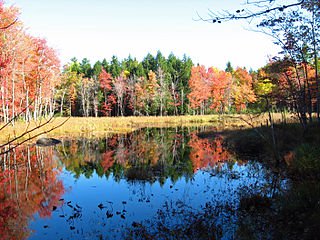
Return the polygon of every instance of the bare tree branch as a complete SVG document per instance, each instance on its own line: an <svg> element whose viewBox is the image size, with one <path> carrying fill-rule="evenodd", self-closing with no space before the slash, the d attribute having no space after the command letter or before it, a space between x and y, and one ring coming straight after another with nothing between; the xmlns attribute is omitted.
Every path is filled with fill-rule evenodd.
<svg viewBox="0 0 320 240"><path fill-rule="evenodd" d="M43 134L49 133L50 132L60 127L67 122L70 118L71 117L69 117L61 123L59 125L55 126L48 130L43 131L18 143L11 147L10 144L15 141L32 132L44 126L50 122L53 118L52 116L51 118L42 124L30 130L25 132L19 136L8 142L0 147L1 148L6 147L4 146L8 146L10 147L6 150L2 152L0 152L0 156L1 155L5 154L11 151L21 145L28 141L29 141Z"/></svg>
<svg viewBox="0 0 320 240"><path fill-rule="evenodd" d="M11 147L12 144L27 135L35 131L36 130L41 128L50 123L53 118L53 116L52 115L49 119L42 123L40 121L39 125L37 125L31 129L29 129L30 123L31 122L29 122L27 127L26 127L25 131L18 136L16 136L12 139L1 145L0 146L0 155L8 152L19 146L24 143L41 135L44 134L48 133L61 126L67 121L68 121L70 117L68 118L60 124L51 128L52 129L42 131L33 136L29 137L21 142L18 143ZM7 127L7 126L24 113L30 106L28 106L22 110L17 114L14 116L5 124L0 128L0 131ZM9 149L7 149L3 152L2 153L2 149L8 147L9 145ZM32 100L31 103L33 102Z"/></svg>
<svg viewBox="0 0 320 240"><path fill-rule="evenodd" d="M30 106L27 107L22 110L8 121L6 124L1 127L0 126L0 131L2 130L10 124L26 111ZM32 104L34 100L32 100L29 105L33 105Z"/></svg>
<svg viewBox="0 0 320 240"><path fill-rule="evenodd" d="M18 19L17 17L14 21L7 25L2 27L0 27L0 30L4 30L7 29L13 25L18 21Z"/></svg>
<svg viewBox="0 0 320 240"><path fill-rule="evenodd" d="M12 139L1 145L0 144L0 148L2 148L6 146L10 145L14 142L18 140L26 135L31 133L37 129L38 129L44 126L49 123L50 123L53 118L54 117L50 117L48 120L41 124L29 130L28 130L16 137L15 137ZM44 131L43 133L45 133Z"/></svg>
<svg viewBox="0 0 320 240"><path fill-rule="evenodd" d="M306 0L301 0L295 3L290 4L286 4L281 6L270 7L274 2L275 4L275 0L262 0L260 1L255 1L251 2L247 0L246 5L254 5L258 7L263 9L259 11L253 11L249 9L246 9L236 10L236 12L232 13L229 11L225 10L222 12L216 12L209 9L209 18L204 18L198 13L197 12L198 19L195 19L195 21L204 21L212 23L220 23L229 21L234 20L252 20L252 19L272 12L279 11L281 12L288 8L292 8L293 7L302 5L305 1ZM263 5L265 6L260 5L263 3L264 4L268 3L268 5Z"/></svg>

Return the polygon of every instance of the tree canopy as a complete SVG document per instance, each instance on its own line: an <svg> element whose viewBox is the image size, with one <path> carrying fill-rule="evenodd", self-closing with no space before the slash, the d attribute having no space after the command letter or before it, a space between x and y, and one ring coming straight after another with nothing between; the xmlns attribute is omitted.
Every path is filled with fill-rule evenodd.
<svg viewBox="0 0 320 240"><path fill-rule="evenodd" d="M172 53L165 57L159 50L155 55L148 53L141 61L130 55L123 60L114 55L109 60L105 58L92 64L87 57L80 60L73 58L62 69L55 50L48 46L44 39L36 38L26 33L23 23L19 19L19 10L14 7L6 7L0 2L0 44L1 48L0 63L0 119L7 123L18 114L27 121L57 114L63 116L127 116L154 115L158 116L192 114L201 114L248 111L262 111L271 106L278 110L288 110L296 112L304 126L308 121L312 121L312 113L317 112L319 118L320 101L318 72L319 32L319 2L314 0L288 1L284 4L281 0L265 1L246 1L246 7L254 7L257 11L247 9L235 11L234 15L224 10L223 15L216 14L212 22L254 18L258 20L258 30L273 37L276 44L282 46L282 52L274 58L270 59L270 63L257 71L248 71L244 68L234 67L228 62L225 70L197 65L186 55L179 58Z"/></svg>

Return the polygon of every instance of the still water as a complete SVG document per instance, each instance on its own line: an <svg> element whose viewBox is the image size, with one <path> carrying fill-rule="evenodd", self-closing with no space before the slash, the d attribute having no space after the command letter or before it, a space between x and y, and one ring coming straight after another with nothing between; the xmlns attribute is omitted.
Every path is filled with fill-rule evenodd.
<svg viewBox="0 0 320 240"><path fill-rule="evenodd" d="M101 139L63 139L61 144L51 147L24 146L7 155L1 156L0 189L0 239L141 239L153 237L165 239L169 234L175 238L218 238L227 239L234 238L237 232L237 207L243 194L259 192L268 196L277 191L273 183L277 181L277 187L286 185L286 181L276 176L268 169L262 165L249 159L238 159L224 148L224 138L214 131L209 138L201 138L198 132L211 129L187 128L170 128L166 129L146 128L129 134L112 136Z"/></svg>

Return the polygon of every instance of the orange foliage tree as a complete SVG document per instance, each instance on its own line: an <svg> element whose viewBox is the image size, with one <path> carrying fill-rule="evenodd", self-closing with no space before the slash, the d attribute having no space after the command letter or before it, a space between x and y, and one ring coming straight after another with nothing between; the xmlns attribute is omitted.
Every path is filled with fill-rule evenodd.
<svg viewBox="0 0 320 240"><path fill-rule="evenodd" d="M135 85L136 101L136 107L137 107L136 111L141 114L144 113L147 115L149 115L153 113L156 114L154 110L154 105L156 105L156 97L158 96L159 92L159 86L155 72L154 72L150 70L148 73L148 78L144 78L144 77L139 78Z"/></svg>
<svg viewBox="0 0 320 240"><path fill-rule="evenodd" d="M233 75L232 94L233 101L237 111L245 110L248 103L256 102L256 98L255 94L253 90L253 83L252 76L248 73L246 69L240 68L239 67L234 71Z"/></svg>
<svg viewBox="0 0 320 240"><path fill-rule="evenodd" d="M231 78L231 74L217 69L212 67L207 70L204 66L197 66L191 68L191 76L189 82L190 92L188 96L190 103L190 107L196 111L201 114L205 114L208 109L213 109L216 111L224 112L230 101Z"/></svg>
<svg viewBox="0 0 320 240"><path fill-rule="evenodd" d="M27 110L24 114L26 120L33 118L37 119L44 115L52 115L54 111L54 89L60 80L60 64L55 51L47 45L45 40L29 36L25 31L22 22L18 20L19 12L17 8L13 7L5 7L2 0L0 3L0 79L0 112L1 120L7 122L26 107Z"/></svg>
<svg viewBox="0 0 320 240"><path fill-rule="evenodd" d="M111 90L112 90L112 77L110 73L109 73L104 69L103 68L99 76L100 86L102 90L103 94L103 98L104 100L102 104L102 111L103 115L108 116L110 116L113 106L115 103L116 102L111 100L116 98L115 97Z"/></svg>
<svg viewBox="0 0 320 240"><path fill-rule="evenodd" d="M273 94L274 101L277 105L290 110L296 112L299 119L302 125L306 126L308 119L311 123L312 119L312 112L317 112L317 85L315 77L315 69L310 64L304 63L300 64L292 63L292 61L288 59L281 59L283 60L272 61L265 67L263 69L274 85L277 86Z"/></svg>

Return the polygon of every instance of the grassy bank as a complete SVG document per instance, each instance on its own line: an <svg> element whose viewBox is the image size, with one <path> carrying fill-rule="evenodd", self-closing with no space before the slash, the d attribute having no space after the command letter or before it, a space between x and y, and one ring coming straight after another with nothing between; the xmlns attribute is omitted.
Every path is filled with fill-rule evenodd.
<svg viewBox="0 0 320 240"><path fill-rule="evenodd" d="M276 148L273 147L273 139L271 133L270 128L264 127L230 131L225 131L225 135L228 147L241 159L257 159L270 167L277 174L272 183L273 187L280 191L266 191L262 189L257 194L251 195L249 190L240 201L240 207L237 209L240 223L238 231L243 233L243 239L260 239L262 234L270 233L270 239L313 239L318 234L320 223L320 207L319 203L320 195L320 129L318 122L309 125L305 131L300 124L278 124L274 126ZM286 186L281 184L281 179L287 179L290 184ZM274 157L274 149L279 157L278 161Z"/></svg>
<svg viewBox="0 0 320 240"><path fill-rule="evenodd" d="M157 117L153 116L145 117L107 117L95 118L73 117L69 118L57 117L52 119L49 124L45 124L45 125L20 139L21 140L32 137L48 130L47 136L63 137L68 136L84 136L88 137L103 136L114 133L124 133L131 132L137 129L145 127L166 127L189 126L214 126L220 129L224 129L245 128L250 126L245 122L250 121L253 125L258 126L267 122L267 115L263 115L253 118L249 115L235 115L215 115L193 116L173 116ZM17 121L14 126L10 125L1 130L0 139L1 143L7 142L17 136L46 122L43 118L41 121L27 123L22 121ZM278 122L281 118L281 115L277 113L274 117ZM51 129L63 123L66 122L63 125L51 131Z"/></svg>
<svg viewBox="0 0 320 240"><path fill-rule="evenodd" d="M290 124L276 124L274 127L274 132L273 136L270 127L265 126L261 127L227 131L224 133L228 147L241 158L258 158L274 167L285 166L291 177L301 179L320 179L320 152L319 148L320 140L320 128L318 123L309 124L305 131L299 123L292 123Z"/></svg>

